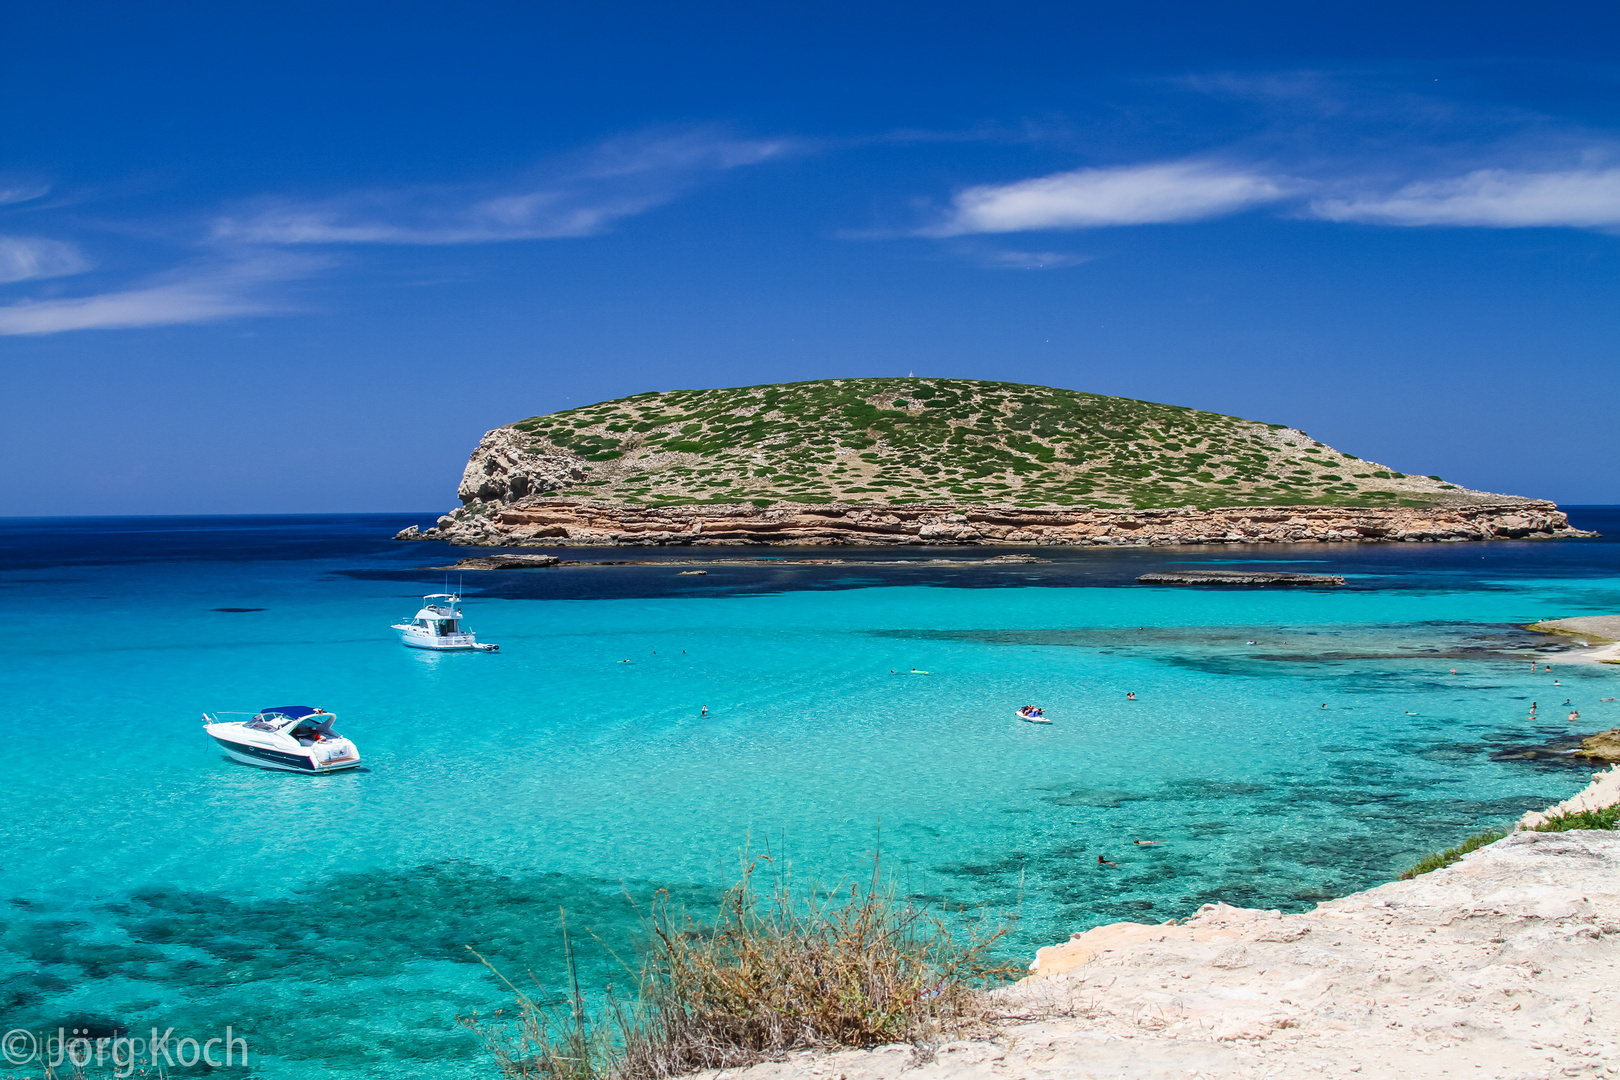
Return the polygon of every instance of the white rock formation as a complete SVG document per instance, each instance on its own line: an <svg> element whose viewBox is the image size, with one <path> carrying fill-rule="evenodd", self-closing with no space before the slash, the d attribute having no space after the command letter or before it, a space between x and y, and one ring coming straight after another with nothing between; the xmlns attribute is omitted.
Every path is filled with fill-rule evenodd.
<svg viewBox="0 0 1620 1080"><path fill-rule="evenodd" d="M995 1038L948 1043L927 1056L906 1045L794 1058L729 1073L730 1080L888 1080L963 1080L1075 1078L1210 1078L1383 1080L1557 1080L1620 1074L1620 832L1579 831L1556 833L1518 832L1444 869L1319 905L1310 913L1290 915L1210 904L1182 924L1101 926L1041 952L1032 977L994 993L1003 1023Z"/></svg>

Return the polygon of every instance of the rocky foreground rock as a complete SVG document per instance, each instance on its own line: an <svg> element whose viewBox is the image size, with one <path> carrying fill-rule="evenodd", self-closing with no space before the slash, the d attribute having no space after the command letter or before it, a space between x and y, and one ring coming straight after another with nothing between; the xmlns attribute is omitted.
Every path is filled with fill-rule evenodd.
<svg viewBox="0 0 1620 1080"><path fill-rule="evenodd" d="M1594 535L1574 528L1554 503L1529 500L1410 508L1290 507L1143 510L1053 509L941 505L895 507L848 505L754 507L748 504L652 507L601 504L584 500L531 498L500 505L471 504L444 516L430 529L407 528L397 539L442 540L464 545L559 546L769 544L990 544L1111 546L1285 542L1446 541L1562 538Z"/></svg>
<svg viewBox="0 0 1620 1080"><path fill-rule="evenodd" d="M1534 1080L1620 1075L1620 832L1577 831L1556 833L1519 832L1440 870L1325 903L1302 915L1208 905L1180 924L1101 926L1041 952L1030 978L992 994L1001 1025L994 1037L952 1042L922 1053L907 1045L794 1058L725 1074L732 1080L892 1080L976 1080L980 1078L1182 1078Z"/></svg>

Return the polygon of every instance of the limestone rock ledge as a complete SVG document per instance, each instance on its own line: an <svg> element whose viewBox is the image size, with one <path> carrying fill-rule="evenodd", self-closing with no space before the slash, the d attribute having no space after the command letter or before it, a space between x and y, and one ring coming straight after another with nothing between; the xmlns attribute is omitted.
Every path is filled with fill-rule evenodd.
<svg viewBox="0 0 1620 1080"><path fill-rule="evenodd" d="M1153 510L1029 509L941 504L897 507L847 504L754 506L748 504L648 507L529 497L510 502L482 503L475 494L472 502L439 519L434 528L402 530L397 540L441 540L463 545L528 546L715 545L926 545L981 544L1117 546L1289 542L1430 542L1583 537L1597 535L1573 528L1554 503L1534 500L1411 508L1285 507Z"/></svg>
<svg viewBox="0 0 1620 1080"><path fill-rule="evenodd" d="M907 1045L802 1057L725 1072L725 1080L1051 1080L1079 1078L1122 1080L1555 1080L1620 1076L1620 996L1613 993L1620 954L1620 832L1517 833L1441 870L1329 902L1300 915L1208 904L1180 925L1117 924L1094 928L1062 946L1042 950L1034 976L990 995L1001 1022L992 1037L943 1043L924 1054Z"/></svg>

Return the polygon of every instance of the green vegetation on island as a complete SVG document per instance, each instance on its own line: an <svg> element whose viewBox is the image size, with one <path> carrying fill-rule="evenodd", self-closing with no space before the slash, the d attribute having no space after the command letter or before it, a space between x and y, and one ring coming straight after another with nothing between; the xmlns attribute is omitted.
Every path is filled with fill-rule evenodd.
<svg viewBox="0 0 1620 1080"><path fill-rule="evenodd" d="M577 463L573 476L543 494L633 505L826 503L1086 506L1123 508L1315 505L1397 507L1472 501L1480 496L1430 476L1408 476L1318 443L1296 429L1182 407L1024 384L933 378L833 379L740 388L648 393L519 421L509 427L527 453Z"/></svg>

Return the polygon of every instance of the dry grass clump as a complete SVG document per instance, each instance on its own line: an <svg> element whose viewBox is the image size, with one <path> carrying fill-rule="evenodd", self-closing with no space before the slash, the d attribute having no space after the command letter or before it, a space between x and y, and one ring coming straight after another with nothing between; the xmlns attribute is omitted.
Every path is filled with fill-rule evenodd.
<svg viewBox="0 0 1620 1080"><path fill-rule="evenodd" d="M747 866L741 881L724 895L711 925L674 910L662 894L644 918L647 941L634 1005L610 1001L590 1016L576 981L569 1002L541 1004L508 982L518 1001L515 1029L464 1016L460 1021L481 1036L507 1078L659 1080L700 1069L741 1066L796 1050L912 1042L926 1055L944 1035L985 1020L984 984L1013 974L1012 967L991 957L990 950L1006 929L981 934L976 928L948 925L938 914L900 898L892 885L855 886L796 897L781 879L763 897L754 884L755 863Z"/></svg>

